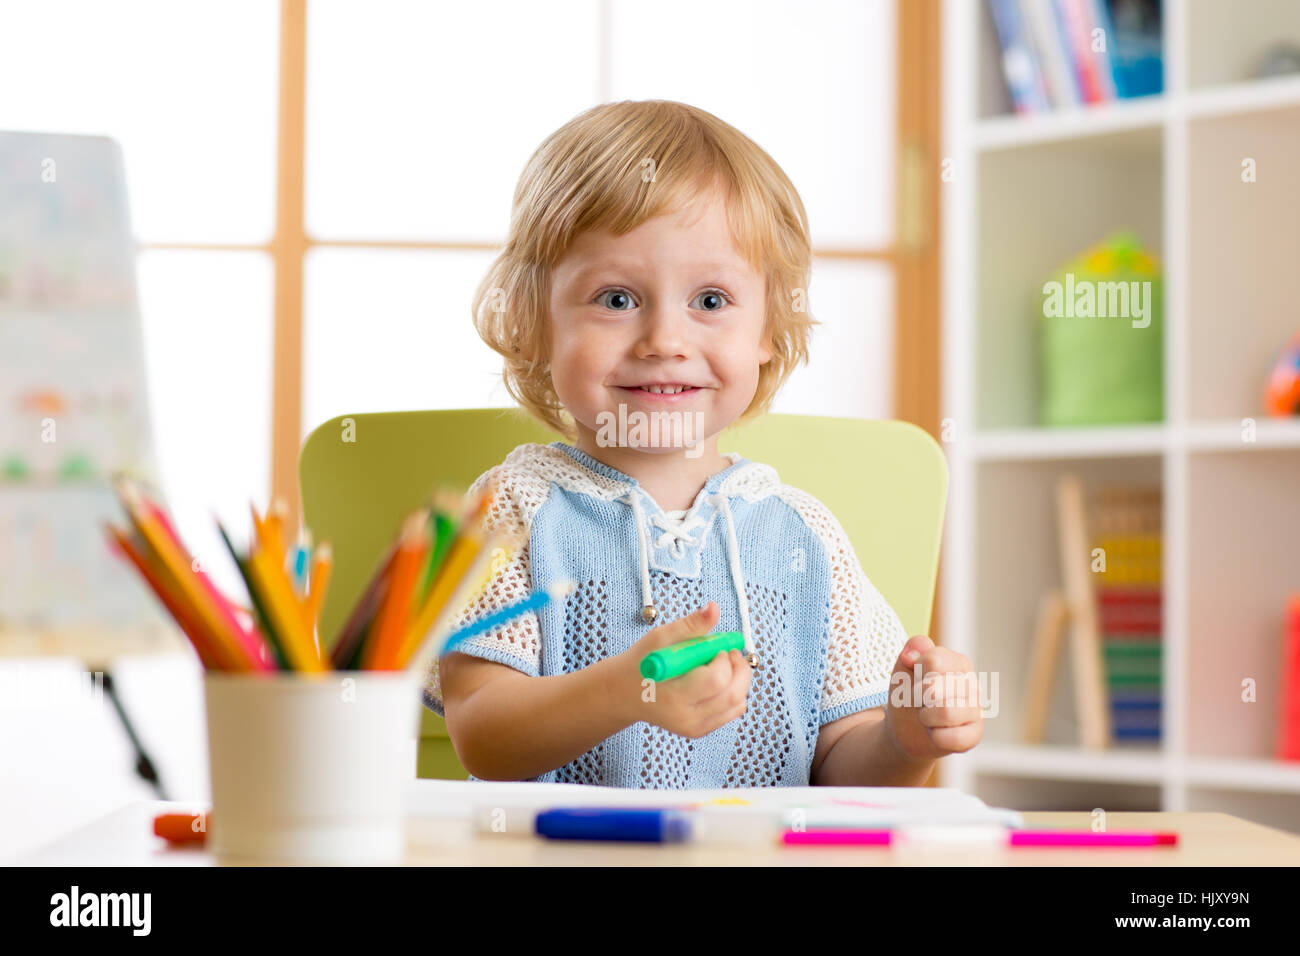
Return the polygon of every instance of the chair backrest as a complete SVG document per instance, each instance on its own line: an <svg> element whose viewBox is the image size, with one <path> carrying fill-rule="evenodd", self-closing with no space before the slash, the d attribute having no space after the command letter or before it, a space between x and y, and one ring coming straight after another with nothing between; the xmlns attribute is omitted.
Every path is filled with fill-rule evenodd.
<svg viewBox="0 0 1300 956"><path fill-rule="evenodd" d="M304 522L317 542L331 541L336 562L321 619L321 638L331 644L389 544L397 537L402 517L427 500L433 488L444 482L463 490L522 442L549 442L559 438L516 409L473 409L359 414L335 418L314 429L302 448L299 464ZM920 428L905 422L770 414L719 435L719 452L737 451L747 458L774 466L783 482L820 498L845 528L867 576L892 606L909 634L928 633L941 539L947 484L946 460L936 442ZM418 776L465 779L442 718L422 708Z"/></svg>
<svg viewBox="0 0 1300 956"><path fill-rule="evenodd" d="M398 532L401 518L427 499L432 489L442 482L464 489L521 443L560 439L517 409L472 409L359 414L332 419L314 429L304 444L299 463L304 521L316 541L331 541L336 565L322 615L322 637L331 642L381 557ZM941 539L947 484L947 463L937 443L919 427L898 421L771 414L719 435L719 452L737 451L749 459L773 465L782 480L819 498L844 526L867 576L894 608L909 634L928 633Z"/></svg>

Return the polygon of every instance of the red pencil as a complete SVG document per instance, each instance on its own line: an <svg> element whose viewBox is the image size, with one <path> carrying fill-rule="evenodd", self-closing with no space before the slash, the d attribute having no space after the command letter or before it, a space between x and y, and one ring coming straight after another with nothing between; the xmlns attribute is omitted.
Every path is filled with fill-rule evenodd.
<svg viewBox="0 0 1300 956"><path fill-rule="evenodd" d="M206 633L185 607L162 582L161 578L150 565L139 549L131 541L125 532L106 522L104 526L109 535L112 545L134 565L192 643L205 669L210 670L222 669L220 662L209 647Z"/></svg>
<svg viewBox="0 0 1300 956"><path fill-rule="evenodd" d="M276 670L264 647L262 637L258 631L246 629L235 615L230 601L217 589L201 566L192 563L191 567L204 590L215 605L222 619L235 634L247 658L252 661L254 670ZM140 499L146 511L158 521L183 555L189 556L166 512L141 492Z"/></svg>

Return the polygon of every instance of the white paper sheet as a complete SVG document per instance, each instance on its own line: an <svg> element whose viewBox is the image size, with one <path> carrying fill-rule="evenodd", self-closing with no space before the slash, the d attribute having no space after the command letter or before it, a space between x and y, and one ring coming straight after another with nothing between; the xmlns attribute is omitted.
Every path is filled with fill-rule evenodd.
<svg viewBox="0 0 1300 956"><path fill-rule="evenodd" d="M413 816L474 821L485 809L528 810L583 806L679 808L717 810L745 816L764 816L787 825L797 821L809 827L843 827L884 828L902 824L937 824L998 823L1014 827L1024 826L1022 816L1014 810L989 807L977 797L952 788L900 787L779 787L682 790L641 790L556 783L416 780L408 792L407 810Z"/></svg>

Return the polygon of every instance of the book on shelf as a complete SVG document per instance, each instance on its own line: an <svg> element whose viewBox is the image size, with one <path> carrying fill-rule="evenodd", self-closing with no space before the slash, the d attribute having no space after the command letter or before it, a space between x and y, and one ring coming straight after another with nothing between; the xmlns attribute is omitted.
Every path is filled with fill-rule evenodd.
<svg viewBox="0 0 1300 956"><path fill-rule="evenodd" d="M1162 18L1161 0L986 0L1001 54L1002 71L1015 113L1031 114L1084 104L1094 104L1161 93L1163 88Z"/></svg>

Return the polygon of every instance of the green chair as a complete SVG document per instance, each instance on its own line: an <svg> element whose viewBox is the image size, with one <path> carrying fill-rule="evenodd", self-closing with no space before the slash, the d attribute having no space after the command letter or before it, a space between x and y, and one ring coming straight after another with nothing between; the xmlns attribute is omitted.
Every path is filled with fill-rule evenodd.
<svg viewBox="0 0 1300 956"><path fill-rule="evenodd" d="M317 542L331 541L336 565L322 613L321 634L332 642L388 545L396 538L402 517L428 499L430 492L442 482L463 489L524 442L548 443L559 438L516 409L471 409L359 414L332 419L313 430L303 446L299 464L304 522ZM770 414L754 422L725 431L719 438L719 449L774 466L783 482L798 487L823 501L844 527L867 575L898 614L908 634L928 633L941 539L947 483L947 463L937 443L920 428L905 422ZM424 709L417 772L420 777L467 779L448 738L444 720Z"/></svg>

